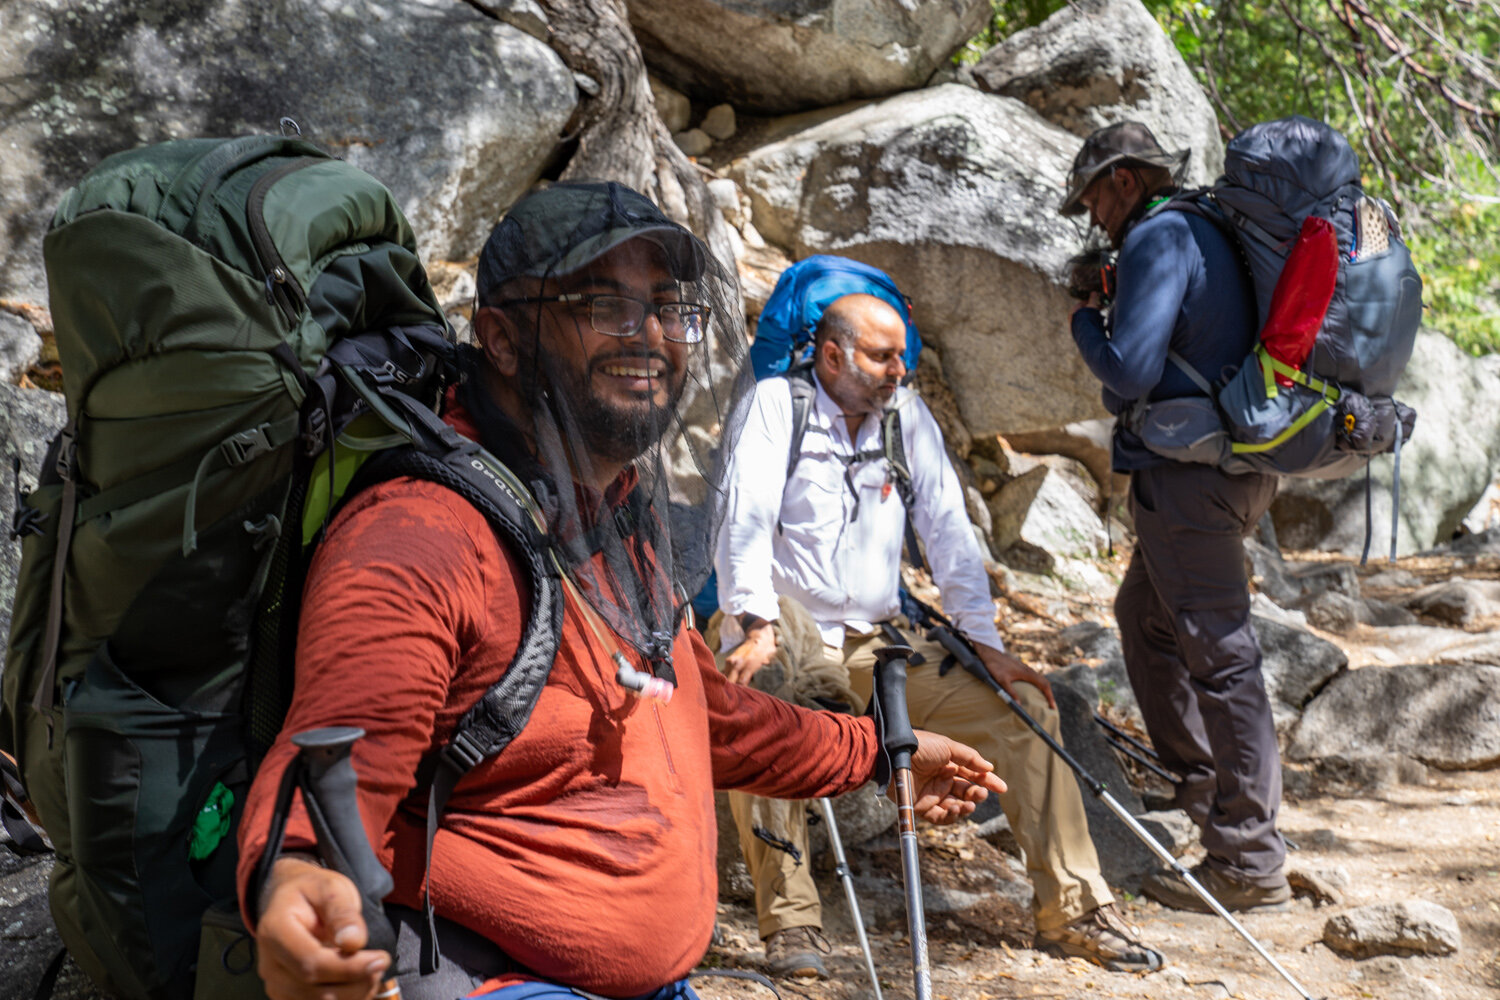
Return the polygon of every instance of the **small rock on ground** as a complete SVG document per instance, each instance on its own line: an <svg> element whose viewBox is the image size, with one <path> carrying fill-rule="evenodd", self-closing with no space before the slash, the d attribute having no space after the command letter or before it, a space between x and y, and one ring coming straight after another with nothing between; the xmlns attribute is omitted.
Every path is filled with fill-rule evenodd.
<svg viewBox="0 0 1500 1000"><path fill-rule="evenodd" d="M701 156L712 147L713 141L706 133L699 129L695 128L674 134L672 138L682 152L689 157Z"/></svg>
<svg viewBox="0 0 1500 1000"><path fill-rule="evenodd" d="M1334 950L1358 958L1377 956L1414 954L1445 955L1456 953L1461 948L1461 937L1455 915L1445 907L1424 900L1409 900L1397 903L1376 904L1357 908L1330 918L1324 927L1323 942Z"/></svg>
<svg viewBox="0 0 1500 1000"><path fill-rule="evenodd" d="M1348 872L1341 868L1329 869L1301 868L1293 868L1287 871L1287 879L1295 896L1311 898L1317 906L1332 905L1341 905L1344 900L1342 889L1349 884Z"/></svg>

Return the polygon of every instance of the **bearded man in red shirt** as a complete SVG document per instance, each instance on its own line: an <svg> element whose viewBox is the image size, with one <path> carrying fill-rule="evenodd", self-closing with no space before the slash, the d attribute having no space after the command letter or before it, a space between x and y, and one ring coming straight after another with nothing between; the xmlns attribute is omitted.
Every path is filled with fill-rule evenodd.
<svg viewBox="0 0 1500 1000"><path fill-rule="evenodd" d="M871 720L807 711L723 679L697 632L684 626L686 599L706 573L723 496L720 455L732 449L749 383L732 282L705 246L639 194L617 184L555 184L523 197L494 230L479 260L475 347L467 352L467 377L447 395L444 419L483 445L527 483L541 508L568 593L555 663L526 726L502 754L477 764L452 790L427 859L426 790L418 766L450 737L458 720L502 675L520 644L529 594L527 572L475 508L437 483L399 478L359 491L334 518L309 570L298 640L295 693L283 733L259 770L241 826L241 896L258 941L259 969L273 1000L364 1000L391 974L386 953L369 949L356 886L303 853L314 841L300 807L288 819L286 846L257 892L250 883L267 843L277 786L295 754L288 734L323 726L358 726L368 734L353 750L362 819L379 859L395 879L386 904L401 929L399 981L406 997L692 997L685 978L709 946L716 906L715 787L799 799L841 794L870 780L880 752ZM965 814L1000 782L976 751L922 732L913 764L922 816L940 822ZM442 969L425 977L406 967L427 875ZM620 682L621 664L671 686L671 701L643 699Z"/></svg>

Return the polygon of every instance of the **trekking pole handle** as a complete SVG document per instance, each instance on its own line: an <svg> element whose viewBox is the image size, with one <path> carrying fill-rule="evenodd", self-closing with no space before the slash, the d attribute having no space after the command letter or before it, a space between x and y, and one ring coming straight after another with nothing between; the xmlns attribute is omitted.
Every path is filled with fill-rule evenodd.
<svg viewBox="0 0 1500 1000"><path fill-rule="evenodd" d="M906 673L909 657L914 653L910 647L902 645L890 645L877 650L874 683L882 746L888 755L893 772L910 771L911 756L918 746L918 741L910 723L906 695Z"/></svg>
<svg viewBox="0 0 1500 1000"><path fill-rule="evenodd" d="M352 745L364 736L364 730L352 727L329 727L300 732L290 738L299 749L304 803L317 838L319 854L327 866L350 878L360 893L362 914L367 930L369 948L388 952L393 970L397 959L396 938L382 903L393 887L393 879L377 859L367 836L359 810L356 777L351 757Z"/></svg>

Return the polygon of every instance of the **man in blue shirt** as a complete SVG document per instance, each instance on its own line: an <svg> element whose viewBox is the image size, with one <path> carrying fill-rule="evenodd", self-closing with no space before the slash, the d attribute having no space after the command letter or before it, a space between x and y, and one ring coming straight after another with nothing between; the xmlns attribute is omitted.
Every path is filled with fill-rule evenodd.
<svg viewBox="0 0 1500 1000"><path fill-rule="evenodd" d="M1151 452L1121 419L1115 426L1113 468L1131 475L1129 502L1137 537L1136 549L1115 603L1127 670L1150 736L1165 764L1183 777L1175 800L1199 825L1207 857L1194 874L1228 909L1280 906L1291 896L1283 870L1285 846L1275 827L1281 794L1280 760L1250 610L1242 540L1268 508L1277 488L1274 475L1227 476L1215 466L1174 461ZM1083 359L1103 384L1104 406L1121 418L1137 403L1205 394L1168 354L1174 352L1211 381L1230 373L1247 355L1257 333L1254 291L1230 238L1211 221L1168 205L1189 152L1166 153L1146 126L1126 121L1089 135L1073 164L1062 215L1088 214L1117 251L1114 302L1108 305L1096 294L1074 310L1070 328ZM1168 906L1208 910L1182 878L1166 870L1147 876L1143 891Z"/></svg>

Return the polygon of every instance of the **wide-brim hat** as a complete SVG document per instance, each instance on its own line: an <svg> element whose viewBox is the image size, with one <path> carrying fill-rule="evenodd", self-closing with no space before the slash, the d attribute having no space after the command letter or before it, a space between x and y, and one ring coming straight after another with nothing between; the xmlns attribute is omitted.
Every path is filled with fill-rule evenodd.
<svg viewBox="0 0 1500 1000"><path fill-rule="evenodd" d="M1088 136L1073 162L1069 177L1067 194L1059 208L1060 214L1067 216L1082 214L1086 209L1080 202L1080 198L1094 180L1110 168L1122 163L1135 163L1165 168L1171 171L1174 182L1180 183L1191 153L1189 148L1170 153L1163 149L1150 129L1140 122L1128 121L1104 127Z"/></svg>
<svg viewBox="0 0 1500 1000"><path fill-rule="evenodd" d="M614 182L559 182L530 192L515 203L492 232L481 253L476 278L479 300L483 304L491 292L519 277L553 277L572 273L623 243L636 238L648 238L664 249L671 275L681 281L695 281L705 272L707 249L689 230L666 217L652 201L633 189Z"/></svg>

